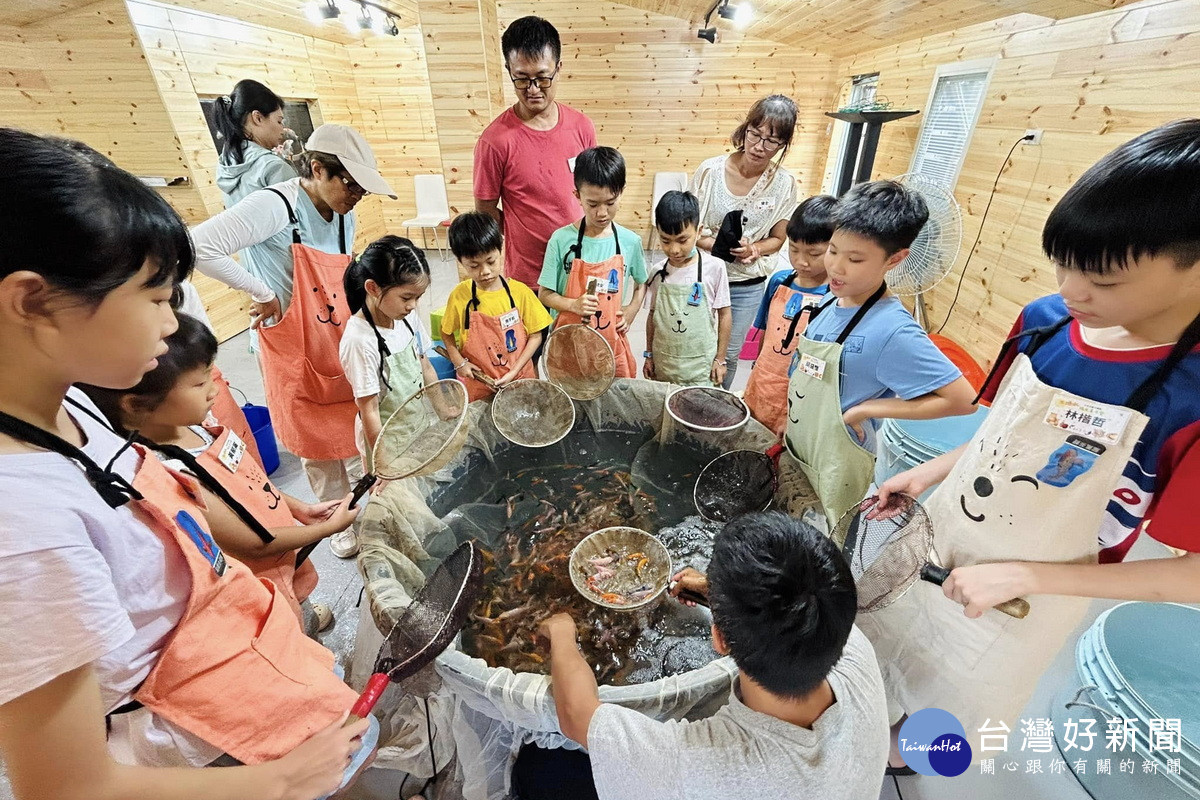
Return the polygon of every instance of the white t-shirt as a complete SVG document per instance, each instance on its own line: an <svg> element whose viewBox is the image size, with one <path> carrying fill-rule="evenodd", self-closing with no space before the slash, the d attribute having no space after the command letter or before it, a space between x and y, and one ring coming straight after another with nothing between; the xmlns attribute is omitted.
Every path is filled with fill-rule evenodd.
<svg viewBox="0 0 1200 800"><path fill-rule="evenodd" d="M0 664L0 703L7 702L89 662L95 670L106 712L129 702L135 689L144 681L183 614L191 589L190 573L182 552L165 546L157 536L136 519L127 505L113 510L96 493L76 463L50 451L0 456L0 538ZM141 716L144 740L128 743L137 763L148 765L207 765L222 751L144 710L126 716ZM83 451L103 467L125 443L109 429L68 403L67 408L86 439ZM113 466L114 471L132 481L139 460L134 450L127 448ZM72 388L68 396L99 414L84 394Z"/></svg>
<svg viewBox="0 0 1200 800"><path fill-rule="evenodd" d="M356 399L378 394L381 400L386 390L380 380L379 373L381 360L377 339L371 325L358 314L354 314L348 321L339 346L339 358ZM414 347L419 355L426 355L432 351L432 342L426 325L418 313L413 312L406 317L408 325L402 320L397 320L392 328L377 328L392 354L400 352L407 347ZM416 344L412 342L416 333Z"/></svg>
<svg viewBox="0 0 1200 800"><path fill-rule="evenodd" d="M706 297L715 323L718 309L731 306L729 287L725 262L703 251L699 251L701 255L701 275ZM645 307L653 312L658 288L663 282L674 285L693 285L696 277L696 264L693 262L679 269L672 268L667 264L667 260L663 258L654 264L649 271ZM668 274L664 280L659 277L660 272L665 266Z"/></svg>
<svg viewBox="0 0 1200 800"><path fill-rule="evenodd" d="M815 800L876 800L888 755L888 723L883 683L871 644L857 628L853 628L842 656L828 676L836 702L817 719L809 730L747 708L733 691L729 703L710 718L696 721L656 721L638 712L612 704L602 704L593 717L587 734L592 773L600 800L688 800L731 797L808 798Z"/></svg>

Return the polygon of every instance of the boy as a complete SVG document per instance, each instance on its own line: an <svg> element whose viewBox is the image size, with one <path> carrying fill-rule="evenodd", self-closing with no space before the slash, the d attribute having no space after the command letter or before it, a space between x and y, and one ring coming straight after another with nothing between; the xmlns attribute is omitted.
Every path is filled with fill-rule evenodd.
<svg viewBox="0 0 1200 800"><path fill-rule="evenodd" d="M612 347L616 362L616 377L631 378L636 376L636 367L626 334L642 303L647 276L640 235L616 226L614 221L626 183L625 161L616 149L608 147L592 147L578 155L574 169L575 196L580 200L586 216L578 223L560 228L551 236L546 249L538 296L542 303L557 314L556 326L585 322L602 334ZM628 280L634 284L629 304L622 305Z"/></svg>
<svg viewBox="0 0 1200 800"><path fill-rule="evenodd" d="M758 353L745 390L744 399L755 418L778 435L782 435L786 420L786 397L789 369L795 345L806 326L810 311L828 291L824 257L833 231L832 214L836 199L828 195L819 195L807 199L796 208L787 226L789 268L781 269L771 276L754 324L761 333Z"/></svg>
<svg viewBox="0 0 1200 800"><path fill-rule="evenodd" d="M458 376L466 384L471 401L491 396L495 389L519 378L536 378L531 361L552 321L549 314L526 284L503 278L503 238L499 224L489 214L469 212L456 217L449 229L450 248L460 267L470 277L454 287L448 298L441 326L442 341Z"/></svg>
<svg viewBox="0 0 1200 800"><path fill-rule="evenodd" d="M1015 720L1045 669L1075 630L1093 598L1200 603L1200 531L1194 519L1200 421L1200 233L1200 119L1173 122L1128 141L1099 161L1070 188L1050 214L1043 230L1043 249L1056 266L1059 292L1026 305L1000 358L984 394L995 398L987 419L969 444L883 483L878 513L885 513L895 491L915 495L940 482L927 504L942 565L953 570L942 589L915 587L884 611L860 616L860 624L879 649L895 720L902 714L934 704L958 716L969 732L989 719ZM1189 552L1183 557L1120 563L1148 518L1148 532L1161 542ZM1033 610L1026 619L1007 627L990 606L1018 596L1028 596ZM932 644L922 649L904 645L914 640Z"/></svg>
<svg viewBox="0 0 1200 800"><path fill-rule="evenodd" d="M891 180L857 184L838 201L833 214L834 231L824 260L833 297L814 309L802 338L796 345L787 395L787 420L784 442L791 455L797 459L821 503L830 526L863 499L874 475L875 429L880 418L928 419L972 413L975 392L959 370L941 353L897 298L887 295L886 272L902 262L929 215L923 198Z"/></svg>
<svg viewBox="0 0 1200 800"><path fill-rule="evenodd" d="M562 734L588 748L596 793L592 796L586 770L578 787L559 784L560 794L542 793L531 787L526 763L569 751L523 750L514 769L514 781L523 800L538 800L541 796L597 797L607 799L746 797L749 791L766 798L811 797L826 800L875 800L886 757L884 700L878 666L868 642L854 626L857 596L851 572L834 544L811 526L780 513L748 514L732 521L716 536L707 578L691 569L676 575L681 587L706 595L712 608L714 650L731 656L740 671L727 705L707 720L659 722L622 706L600 703L592 671L577 648L575 624L566 613L549 618L540 629L550 643L551 684Z"/></svg>
<svg viewBox="0 0 1200 800"><path fill-rule="evenodd" d="M693 194L671 190L661 198L655 210L655 221L660 243L666 258L657 264L647 285L649 316L646 331L647 349L644 354L643 373L646 377L684 386L709 386L721 384L726 368L724 356L732 324L728 279L724 262L698 249L696 243L699 236L699 202Z"/></svg>

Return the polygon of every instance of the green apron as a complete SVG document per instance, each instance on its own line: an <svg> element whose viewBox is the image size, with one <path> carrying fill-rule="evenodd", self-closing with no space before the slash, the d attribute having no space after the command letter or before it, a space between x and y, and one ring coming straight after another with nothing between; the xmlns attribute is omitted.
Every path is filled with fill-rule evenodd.
<svg viewBox="0 0 1200 800"><path fill-rule="evenodd" d="M666 283L667 270L665 265L655 276L660 280L653 311L654 335L652 350L656 379L683 386L712 386L711 371L717 355L717 334L702 278L701 256L697 253L696 280L692 285Z"/></svg>
<svg viewBox="0 0 1200 800"><path fill-rule="evenodd" d="M380 375L384 388L379 400L379 416L381 425L385 425L398 408L422 387L424 383L421 360L417 352L417 335L406 318L401 320L412 336L409 344L396 353L392 353L381 335L375 327L368 313L364 313L375 330L381 358ZM370 464L369 446L367 463Z"/></svg>
<svg viewBox="0 0 1200 800"><path fill-rule="evenodd" d="M786 450L799 464L821 503L831 531L843 514L855 507L864 499L873 479L875 456L856 442L843 421L840 387L841 358L844 343L856 326L887 290L883 284L861 307L835 341L819 342L803 337L796 347L794 366L788 385L787 414L784 442ZM834 302L836 298L812 311L809 323Z"/></svg>

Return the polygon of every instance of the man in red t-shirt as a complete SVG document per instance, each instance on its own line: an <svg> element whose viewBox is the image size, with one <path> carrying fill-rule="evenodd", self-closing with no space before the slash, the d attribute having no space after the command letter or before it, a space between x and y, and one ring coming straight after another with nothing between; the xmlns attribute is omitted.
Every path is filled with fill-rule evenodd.
<svg viewBox="0 0 1200 800"><path fill-rule="evenodd" d="M583 217L583 210L574 195L573 166L577 154L596 145L595 127L583 113L555 101L556 78L561 68L561 44L558 32L550 22L532 15L514 21L504 32L501 42L507 70L516 90L517 103L493 120L477 142L474 155L474 193L476 209L502 222L505 241L505 275L522 282L536 292L547 242L554 231Z"/></svg>

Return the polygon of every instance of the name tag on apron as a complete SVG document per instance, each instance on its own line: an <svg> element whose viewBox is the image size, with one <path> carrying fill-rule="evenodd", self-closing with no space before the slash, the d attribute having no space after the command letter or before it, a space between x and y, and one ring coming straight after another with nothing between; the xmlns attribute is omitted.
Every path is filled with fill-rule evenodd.
<svg viewBox="0 0 1200 800"><path fill-rule="evenodd" d="M800 354L797 364L797 368L802 372L818 380L822 380L826 366L826 361L808 354Z"/></svg>
<svg viewBox="0 0 1200 800"><path fill-rule="evenodd" d="M801 312L804 301L804 296L799 293L794 293L789 299L786 304L783 313L784 318L788 320L792 320Z"/></svg>
<svg viewBox="0 0 1200 800"><path fill-rule="evenodd" d="M218 459L222 465L226 467L231 473L236 473L243 457L246 451L246 445L235 433L229 431L225 443L218 454Z"/></svg>
<svg viewBox="0 0 1200 800"><path fill-rule="evenodd" d="M500 326L505 329L514 327L520 320L518 309L513 309L499 317Z"/></svg>
<svg viewBox="0 0 1200 800"><path fill-rule="evenodd" d="M1097 459L1106 449L1104 445L1082 436L1072 435L1067 438L1066 442L1050 455L1046 465L1035 476L1044 484L1060 488L1065 487L1091 468Z"/></svg>
<svg viewBox="0 0 1200 800"><path fill-rule="evenodd" d="M616 269L612 269L610 272L606 288L608 293L615 293L620 290L619 275ZM614 231L614 236L616 235Z"/></svg>
<svg viewBox="0 0 1200 800"><path fill-rule="evenodd" d="M1051 402L1044 420L1046 424L1061 430L1103 443L1115 443L1119 442L1133 412L1128 409L1078 398L1061 393L1056 393Z"/></svg>
<svg viewBox="0 0 1200 800"><path fill-rule="evenodd" d="M179 511L175 517L175 521L194 543L201 554L213 568L219 578L227 571L228 565L222 552L209 533L205 531L187 511Z"/></svg>
<svg viewBox="0 0 1200 800"><path fill-rule="evenodd" d="M703 285L699 282L694 282L688 300L688 305L694 307L699 306L701 301L703 298Z"/></svg>
<svg viewBox="0 0 1200 800"><path fill-rule="evenodd" d="M586 287L585 294L596 295L599 293L607 291L607 283L602 284L597 277L589 277Z"/></svg>

